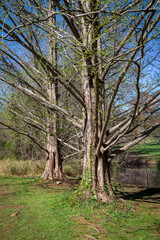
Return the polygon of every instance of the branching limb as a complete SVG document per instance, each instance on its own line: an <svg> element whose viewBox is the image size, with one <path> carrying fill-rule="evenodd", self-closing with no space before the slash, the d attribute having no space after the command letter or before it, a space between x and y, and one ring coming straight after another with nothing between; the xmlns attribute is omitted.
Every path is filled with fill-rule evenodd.
<svg viewBox="0 0 160 240"><path fill-rule="evenodd" d="M133 61L134 58L138 50L134 50L136 51L132 53L125 67L119 77L114 90L108 105L107 112L107 116L103 126L101 134L97 148L97 155L99 155L101 146L102 146L103 140L106 130L110 117L112 106L113 103L119 89L119 87L128 69ZM138 45L145 41L149 34L159 21L160 17L160 15L159 13L154 21L151 25L148 31L144 34L143 31L139 39L138 44ZM145 30L149 24L150 21L149 20L145 26Z"/></svg>
<svg viewBox="0 0 160 240"><path fill-rule="evenodd" d="M0 80L19 90L27 95L31 97L37 101L42 105L53 111L54 111L63 116L67 119L66 120L73 124L75 126L81 129L82 127L81 123L82 124L81 120L76 117L72 117L68 112L57 105L52 103L52 104L42 97L35 93L34 93L30 90L23 87L10 82L7 79L0 77Z"/></svg>
<svg viewBox="0 0 160 240"><path fill-rule="evenodd" d="M36 141L38 140L36 139L31 135L27 132L28 133L21 131L15 127L10 126L5 123L1 121L0 120L0 124L15 132L16 132L29 138L38 146L45 151L47 151L47 150L44 145L43 146L40 142Z"/></svg>
<svg viewBox="0 0 160 240"><path fill-rule="evenodd" d="M160 127L160 123L158 123L154 125L148 129L149 130L143 132L140 136L136 137L133 141L130 141L130 142L126 144L122 147L118 149L117 149L110 154L113 155L117 155L129 149L140 142L141 141L148 136L149 136L149 134L155 130L159 127Z"/></svg>

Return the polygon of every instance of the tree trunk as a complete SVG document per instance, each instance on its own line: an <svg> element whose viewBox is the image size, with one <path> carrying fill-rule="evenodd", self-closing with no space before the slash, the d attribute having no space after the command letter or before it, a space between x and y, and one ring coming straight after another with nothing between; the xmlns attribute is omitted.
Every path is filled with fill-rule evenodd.
<svg viewBox="0 0 160 240"><path fill-rule="evenodd" d="M97 157L95 152L95 148L91 139L88 139L85 149L84 157L83 174L81 187L82 191L84 188L85 197L89 198L93 196L97 199L105 202L108 201L112 201L115 197L111 184L110 171L110 158L108 157L104 154L100 153Z"/></svg>
<svg viewBox="0 0 160 240"><path fill-rule="evenodd" d="M108 159L108 155L100 152L98 156L96 151L99 139L100 133L102 129L102 125L104 118L104 102L101 100L104 99L104 84L100 80L102 69L100 58L100 53L101 49L99 36L100 32L98 18L98 14L94 13L92 16L92 22L84 18L82 20L82 25L83 43L87 50L83 52L83 64L82 75L84 90L85 105L86 107L84 115L84 145L85 143L84 151L83 174L81 189L84 189L85 197L89 198L91 195L103 201L109 201L112 195L112 191L109 178L107 178L107 183L105 177L107 172L108 177L109 170L110 171ZM84 8L91 12L97 11L98 7L98 1L88 1L84 0L83 3ZM105 187L106 183L108 186L108 194L106 190L105 192Z"/></svg>
<svg viewBox="0 0 160 240"><path fill-rule="evenodd" d="M60 144L58 140L53 136L53 132L56 137L56 121L57 120L53 119L50 121L48 120L49 127L48 128L49 132L47 136L47 145L46 160L46 164L44 172L41 177L45 179L47 179L54 180L52 179L59 180L65 180L65 177L62 171L62 161L60 151Z"/></svg>
<svg viewBox="0 0 160 240"><path fill-rule="evenodd" d="M97 199L104 202L110 202L115 199L115 195L112 188L111 184L110 167L110 158L104 154L100 153L99 156L96 156L91 140L90 143L90 150L89 148L89 144L87 144L85 149L84 158L83 174L81 187L82 191L84 188L85 196L88 199L93 196Z"/></svg>
<svg viewBox="0 0 160 240"><path fill-rule="evenodd" d="M110 170L111 172L110 166L111 168L111 159L108 157L106 160L106 172L105 176L107 189L109 195L109 199L112 200L114 200L116 197L112 188L111 181L111 174Z"/></svg>
<svg viewBox="0 0 160 240"><path fill-rule="evenodd" d="M47 129L48 127L47 141L46 166L44 172L42 175L42 178L47 179L51 179L64 180L65 178L63 173L62 172L62 163L60 145L59 141L57 139L58 136L59 122L57 114L50 111L48 111L47 114ZM57 66L57 41L54 35L54 31L52 31L52 26L56 26L56 17L54 16L51 18L49 18L49 55L51 64L55 67ZM50 102L50 103L57 104L58 102L58 83L50 73L49 75L49 81L47 91L48 98ZM49 12L52 11L56 11L56 8L53 2L54 1L49 0Z"/></svg>

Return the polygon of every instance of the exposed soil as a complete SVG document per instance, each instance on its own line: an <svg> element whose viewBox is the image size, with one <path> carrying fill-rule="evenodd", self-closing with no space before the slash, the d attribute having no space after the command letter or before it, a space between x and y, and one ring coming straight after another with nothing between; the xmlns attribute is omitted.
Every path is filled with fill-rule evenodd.
<svg viewBox="0 0 160 240"><path fill-rule="evenodd" d="M68 179L64 181L51 180L47 179L49 180L45 180L41 179L34 183L35 186L37 186L48 189L57 189L59 190L64 188L62 187L67 187L69 188L73 186L73 187L75 186L76 187L80 182L79 178L78 180Z"/></svg>
<svg viewBox="0 0 160 240"><path fill-rule="evenodd" d="M58 187L58 185L63 186L70 186L79 184L80 180L78 179L79 180L67 179L65 181L51 180L44 180L43 183L50 184L48 183L53 183L57 185Z"/></svg>

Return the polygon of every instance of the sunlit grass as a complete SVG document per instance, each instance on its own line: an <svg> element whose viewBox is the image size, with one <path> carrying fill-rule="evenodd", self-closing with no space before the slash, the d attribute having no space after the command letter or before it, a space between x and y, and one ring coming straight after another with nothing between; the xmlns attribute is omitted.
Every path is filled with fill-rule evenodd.
<svg viewBox="0 0 160 240"><path fill-rule="evenodd" d="M144 155L144 157L148 157L154 160L160 160L160 144L155 142L149 142L145 143L145 142L138 145L131 149L136 153L142 155Z"/></svg>
<svg viewBox="0 0 160 240"><path fill-rule="evenodd" d="M55 208L54 205L58 199L65 202L65 192L63 188L62 189L56 188L55 190L49 188L48 185L41 182L38 185L36 179L22 179L14 177L9 179L2 176L0 183L1 187L1 211L0 224L1 226L0 239L29 239L33 240L44 239L74 239L75 235L72 226L72 222L65 208ZM11 214L17 212L15 211L19 211L17 216L10 217Z"/></svg>
<svg viewBox="0 0 160 240"><path fill-rule="evenodd" d="M39 240L43 239L52 240L66 240L91 239L114 240L126 239L145 240L149 239L158 240L159 236L158 229L159 225L158 200L158 195L138 198L133 201L130 197L126 202L120 202L118 201L113 204L104 204L92 200L89 202L76 203L72 201L75 186L58 185L33 178L7 177L1 175L0 180L0 239L7 240L21 240L26 239ZM135 191L139 191L139 189L135 187L123 187L122 184L119 188L127 194ZM10 215L16 213L18 214L14 216Z"/></svg>

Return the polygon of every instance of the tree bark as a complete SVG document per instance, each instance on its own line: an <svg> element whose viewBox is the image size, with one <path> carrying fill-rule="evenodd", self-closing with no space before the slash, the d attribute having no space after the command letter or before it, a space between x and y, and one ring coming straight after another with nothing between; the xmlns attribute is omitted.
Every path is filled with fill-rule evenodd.
<svg viewBox="0 0 160 240"><path fill-rule="evenodd" d="M105 154L101 153L97 156L96 152L96 148L99 140L99 135L102 128L102 124L104 116L104 104L100 96L104 93L102 84L99 77L101 73L101 68L98 56L99 56L100 47L99 34L98 15L93 13L92 19L93 22L87 20L83 17L82 24L83 43L87 50L83 52L83 63L82 76L84 88L84 94L85 100L86 110L84 114L84 141L85 145L84 150L83 171L83 175L81 187L89 199L92 196L103 201L108 201L109 197L105 191L105 187L106 181L105 182L106 166L107 168ZM98 1L83 1L84 8L91 12L96 11L98 6Z"/></svg>
<svg viewBox="0 0 160 240"><path fill-rule="evenodd" d="M42 178L47 179L51 179L62 180L66 179L62 171L62 160L61 156L60 143L54 136L58 136L59 122L57 114L50 111L48 111L47 114L47 126L48 130L47 139L47 144L46 149L47 147L46 158L46 165L43 175L42 173ZM52 26L56 26L56 18L54 15L53 17L49 19L49 30L50 28L49 37L49 52L50 62L55 68L57 65L57 43L56 39L52 30ZM50 103L53 104L57 104L58 102L58 83L54 77L50 73L49 76L49 81L47 91L48 98ZM56 8L53 2L54 1L49 0L49 11L56 11Z"/></svg>
<svg viewBox="0 0 160 240"><path fill-rule="evenodd" d="M60 144L58 140L52 135L53 132L56 137L57 133L57 123L56 114L51 113L50 112L50 116L52 114L52 118L50 120L48 117L48 128L49 132L47 135L47 144L46 149L47 147L46 158L46 164L44 172L41 177L45 179L47 179L54 180L52 179L59 180L65 180L65 177L62 171L62 162L60 148Z"/></svg>

